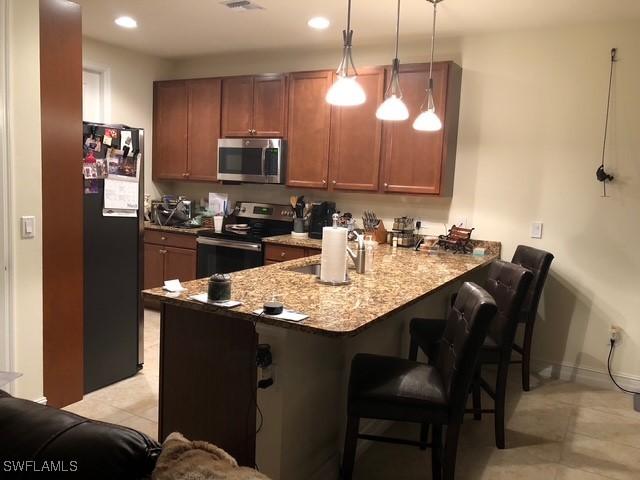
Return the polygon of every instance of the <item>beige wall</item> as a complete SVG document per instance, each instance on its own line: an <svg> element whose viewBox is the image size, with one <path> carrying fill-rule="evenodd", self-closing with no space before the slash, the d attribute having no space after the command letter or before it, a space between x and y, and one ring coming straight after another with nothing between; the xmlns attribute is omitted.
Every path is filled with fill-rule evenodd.
<svg viewBox="0 0 640 480"><path fill-rule="evenodd" d="M9 48L8 109L10 216L11 255L10 274L12 286L11 306L15 333L15 369L25 375L15 382L15 394L32 399L41 399L43 390L42 381L42 239L41 232L42 200L41 189L39 31L39 17L38 0L9 0L8 18L9 22L8 35ZM36 215L36 238L25 240L20 238L19 218L24 215Z"/></svg>
<svg viewBox="0 0 640 480"><path fill-rule="evenodd" d="M640 234L637 210L640 206L639 120L640 98L636 91L640 70L640 44L637 40L640 23L633 22L522 32L509 32L440 41L438 48L438 58L455 60L463 66L462 102L454 198L450 199L410 198L381 195L344 194L334 195L340 209L358 214L365 208L372 208L384 218L407 214L431 222L431 231L440 232L442 223L465 218L476 228L475 237L503 241L504 257L509 259L520 242L553 251L556 257L547 288L535 341L535 357L545 362L604 372L608 345L608 328L611 323L620 324L625 331L614 361L614 370L622 375L640 378L640 324L635 320L640 307L640 297L635 293L640 281L640 255L634 241ZM325 68L333 68L340 54L338 49L318 52L290 51L193 58L176 63L172 78L180 78ZM614 46L619 48L611 125L608 162L618 180L609 188L610 198L601 198L601 186L594 179L599 160L608 74L609 49ZM162 190L199 197L210 191L227 191L233 199L286 201L290 193L304 193L313 199L330 197L319 192L270 187L162 184ZM362 48L355 44L354 54L357 65L389 63L391 52L389 46ZM424 61L424 41L405 42L400 49L403 62ZM530 222L544 221L544 239L529 239Z"/></svg>
<svg viewBox="0 0 640 480"><path fill-rule="evenodd" d="M122 123L145 129L145 191L155 197L159 194L151 181L151 176L153 109L153 81L159 79L166 78L170 68L170 63L164 60L100 42L84 37L83 42L83 65L92 67L106 68L110 86L110 118L105 120L112 123Z"/></svg>

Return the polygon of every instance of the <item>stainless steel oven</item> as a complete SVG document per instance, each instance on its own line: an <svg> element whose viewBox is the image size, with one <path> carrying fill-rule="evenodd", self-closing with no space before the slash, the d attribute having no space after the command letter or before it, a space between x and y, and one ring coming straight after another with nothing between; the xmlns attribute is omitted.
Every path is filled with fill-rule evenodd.
<svg viewBox="0 0 640 480"><path fill-rule="evenodd" d="M285 142L281 139L242 138L244 139L218 139L218 145L217 174L218 180L257 183L282 184L285 180Z"/></svg>
<svg viewBox="0 0 640 480"><path fill-rule="evenodd" d="M201 278L206 277L214 273L229 273L237 271L261 266L263 262L262 244L238 240L232 240L219 238L197 237L197 278Z"/></svg>

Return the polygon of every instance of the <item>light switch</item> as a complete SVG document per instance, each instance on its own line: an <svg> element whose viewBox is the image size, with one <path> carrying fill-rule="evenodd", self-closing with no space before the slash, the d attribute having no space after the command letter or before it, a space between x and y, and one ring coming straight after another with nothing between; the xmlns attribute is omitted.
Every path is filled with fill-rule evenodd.
<svg viewBox="0 0 640 480"><path fill-rule="evenodd" d="M35 216L21 216L21 235L23 239L35 238Z"/></svg>
<svg viewBox="0 0 640 480"><path fill-rule="evenodd" d="M543 224L542 222L533 222L531 225L531 238L540 239L542 238Z"/></svg>

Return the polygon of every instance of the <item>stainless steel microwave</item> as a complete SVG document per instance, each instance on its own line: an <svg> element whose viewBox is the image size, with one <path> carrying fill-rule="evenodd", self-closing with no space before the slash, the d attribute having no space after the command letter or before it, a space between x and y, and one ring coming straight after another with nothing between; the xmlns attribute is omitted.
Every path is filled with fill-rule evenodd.
<svg viewBox="0 0 640 480"><path fill-rule="evenodd" d="M285 183L285 142L281 139L242 138L244 139L218 139L218 146L217 173L218 180L257 183L280 184Z"/></svg>

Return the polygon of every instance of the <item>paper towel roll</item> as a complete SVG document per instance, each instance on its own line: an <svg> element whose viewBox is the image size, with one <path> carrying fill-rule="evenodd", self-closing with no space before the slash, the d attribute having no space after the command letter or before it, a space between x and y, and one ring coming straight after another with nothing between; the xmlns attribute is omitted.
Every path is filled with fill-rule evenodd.
<svg viewBox="0 0 640 480"><path fill-rule="evenodd" d="M321 262L321 280L325 282L344 282L346 275L346 259L347 237L347 229L340 227L324 227L323 232Z"/></svg>

